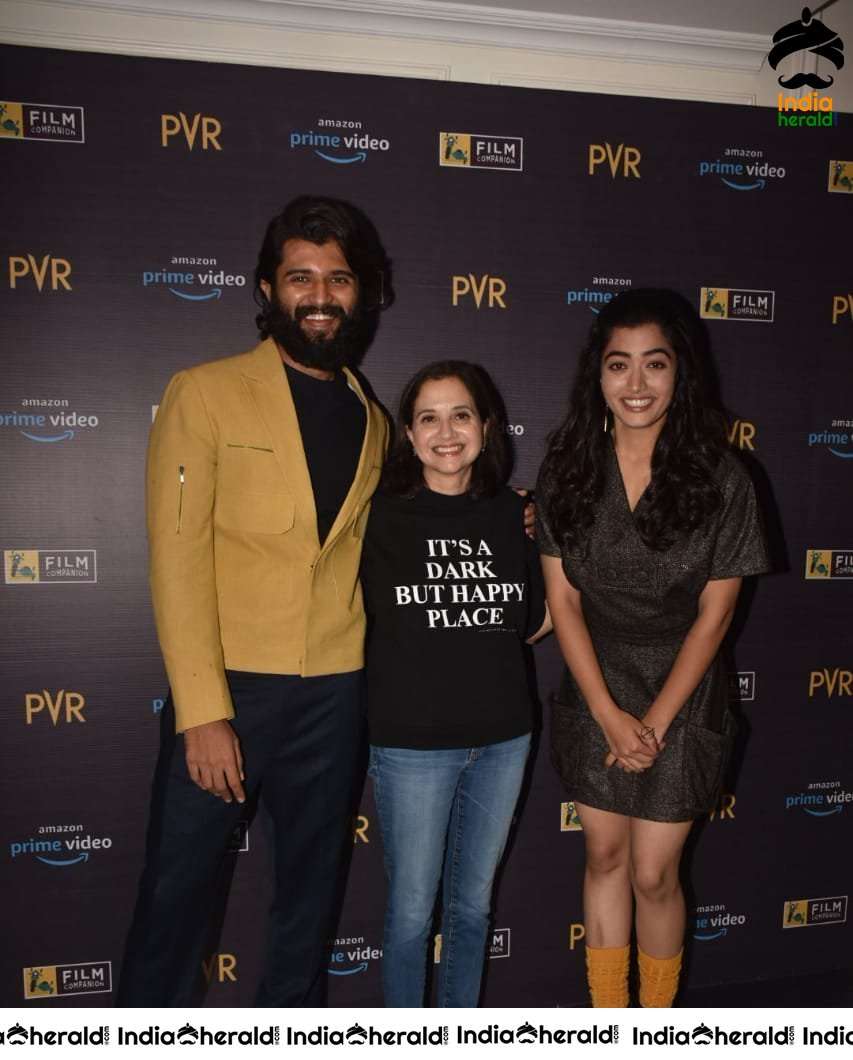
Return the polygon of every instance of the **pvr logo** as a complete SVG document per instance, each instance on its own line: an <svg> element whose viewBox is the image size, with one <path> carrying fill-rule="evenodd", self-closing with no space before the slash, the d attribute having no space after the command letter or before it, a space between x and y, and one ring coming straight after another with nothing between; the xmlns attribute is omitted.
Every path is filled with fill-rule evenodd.
<svg viewBox="0 0 853 1060"><path fill-rule="evenodd" d="M195 113L190 121L182 111L177 114L161 114L161 146L165 148L171 146L168 141L173 137L183 135L188 150L192 151L196 143L197 135L201 132L200 146L203 151L211 147L218 151L222 149L218 139L222 129L221 123L216 118Z"/></svg>
<svg viewBox="0 0 853 1060"><path fill-rule="evenodd" d="M460 299L472 294L475 306L479 310L483 304L483 300L487 295L487 309L498 307L505 310L506 306L503 297L507 289L507 284L503 279L485 274L478 279L470 272L467 276L457 275L452 276L452 306L457 307L460 303Z"/></svg>
<svg viewBox="0 0 853 1060"><path fill-rule="evenodd" d="M809 678L809 687L808 694L811 699L821 691L829 698L833 696L853 696L853 671L836 668L832 669L824 668L820 670L811 670Z"/></svg>
<svg viewBox="0 0 853 1060"><path fill-rule="evenodd" d="M590 144L588 154L588 174L593 175L597 167L607 162L610 170L611 178L615 179L618 175L626 179L631 177L640 179L639 164L641 160L641 153L637 147L627 146L621 143L616 146L615 150L609 142L602 144Z"/></svg>
<svg viewBox="0 0 853 1060"><path fill-rule="evenodd" d="M72 269L70 262L66 259L46 254L37 260L33 254L29 253L25 256L9 256L9 284L12 289L17 289L18 280L22 280L28 277L34 282L39 293L41 293L49 276L49 290L58 291L60 287L68 291L72 290L69 279Z"/></svg>
<svg viewBox="0 0 853 1060"><path fill-rule="evenodd" d="M218 983L230 982L237 982L238 977L236 956L232 954L215 952L207 959L202 959L202 971L205 981L209 985L214 978Z"/></svg>
<svg viewBox="0 0 853 1060"><path fill-rule="evenodd" d="M736 796L732 793L724 793L716 807L712 809L709 815L709 820L713 822L716 820L723 821L729 819L734 821L735 817L734 809L736 802Z"/></svg>
<svg viewBox="0 0 853 1060"><path fill-rule="evenodd" d="M849 293L845 295L833 295L832 324L837 325L840 319L849 317L853 322L853 294Z"/></svg>
<svg viewBox="0 0 853 1060"><path fill-rule="evenodd" d="M356 844L360 842L367 844L370 842L368 834L369 826L369 818L363 815L356 815L353 819L352 825L353 835L353 843Z"/></svg>
<svg viewBox="0 0 853 1060"><path fill-rule="evenodd" d="M54 727L62 720L69 724L75 721L85 723L83 712L85 705L85 697L78 692L67 691L60 689L54 698L48 690L44 690L40 693L26 693L25 698L26 725L31 725L35 715L47 709L48 715Z"/></svg>
<svg viewBox="0 0 853 1060"><path fill-rule="evenodd" d="M756 427L754 423L736 418L728 427L728 441L731 446L735 446L741 450L748 449L753 452L755 448L753 442L756 432Z"/></svg>

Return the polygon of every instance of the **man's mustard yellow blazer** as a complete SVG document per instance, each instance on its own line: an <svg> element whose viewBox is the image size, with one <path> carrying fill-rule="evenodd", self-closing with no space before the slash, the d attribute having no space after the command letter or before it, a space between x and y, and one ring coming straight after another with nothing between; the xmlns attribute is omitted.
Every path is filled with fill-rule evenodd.
<svg viewBox="0 0 853 1060"><path fill-rule="evenodd" d="M234 715L224 670L309 676L352 671L363 666L364 616L358 570L370 498L378 482L389 430L383 411L365 396L355 377L347 370L347 382L367 409L366 433L353 483L323 546L319 543L313 492L287 377L274 342L270 338L248 353L207 363L177 373L170 381L151 431L147 467L147 519L150 554L150 579L157 631L175 705L178 730Z"/></svg>

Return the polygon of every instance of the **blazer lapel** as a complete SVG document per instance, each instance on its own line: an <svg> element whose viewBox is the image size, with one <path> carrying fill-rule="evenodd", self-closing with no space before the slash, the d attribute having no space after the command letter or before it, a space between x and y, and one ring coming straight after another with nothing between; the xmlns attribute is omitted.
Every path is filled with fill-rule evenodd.
<svg viewBox="0 0 853 1060"><path fill-rule="evenodd" d="M383 455L380 450L380 441L376 418L378 411L367 399L362 390L355 375L349 369L343 368L348 384L365 407L366 417L365 433L358 463L352 484L323 545L323 549L329 546L361 503L364 490L372 470L381 465Z"/></svg>
<svg viewBox="0 0 853 1060"><path fill-rule="evenodd" d="M273 442L276 457L295 502L296 508L313 525L315 535L317 522L314 495L299 429L298 420L285 370L274 341L268 338L251 353L253 361L244 372L244 381Z"/></svg>

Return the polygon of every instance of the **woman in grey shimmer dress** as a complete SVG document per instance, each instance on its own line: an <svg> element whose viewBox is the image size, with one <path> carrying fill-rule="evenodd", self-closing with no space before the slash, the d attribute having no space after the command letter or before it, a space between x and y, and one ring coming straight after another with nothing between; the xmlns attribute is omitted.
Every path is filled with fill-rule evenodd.
<svg viewBox="0 0 853 1060"><path fill-rule="evenodd" d="M671 1006L678 986L686 913L678 872L682 851L694 819L711 809L719 797L731 727L720 646L731 621L743 577L768 569L752 484L740 462L726 449L723 419L712 398L712 375L704 328L690 304L671 291L633 290L620 295L600 311L581 359L566 420L551 438L537 488L538 534L550 610L568 671L552 707L552 757L582 822L586 846L584 897L588 977L594 1007L626 1007L632 925L637 937L641 1006Z"/></svg>

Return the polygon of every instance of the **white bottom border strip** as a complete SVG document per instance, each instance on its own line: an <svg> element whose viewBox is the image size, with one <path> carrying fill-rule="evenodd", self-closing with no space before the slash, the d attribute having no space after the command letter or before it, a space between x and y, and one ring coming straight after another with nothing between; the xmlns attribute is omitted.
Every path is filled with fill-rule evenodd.
<svg viewBox="0 0 853 1060"><path fill-rule="evenodd" d="M4 1010L0 1018L0 1050L16 1044L16 1056L40 1055L116 1058L145 1050L180 1049L189 1060L194 1047L223 1049L233 1056L253 1055L261 1060L265 1052L286 1049L289 1055L331 1057L364 1046L370 1055L423 1056L448 1050L499 1051L506 1055L535 1048L540 1054L579 1047L585 1056L650 1056L654 1049L682 1050L700 1046L741 1056L765 1055L768 1049L796 1055L853 1047L853 1009L687 1009L659 1010L519 1009L435 1010L333 1009L191 1009L181 1010L52 1008L44 1011L30 1007Z"/></svg>

